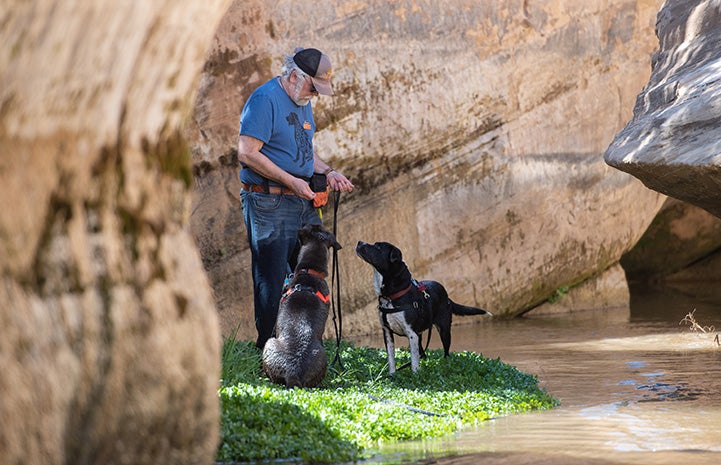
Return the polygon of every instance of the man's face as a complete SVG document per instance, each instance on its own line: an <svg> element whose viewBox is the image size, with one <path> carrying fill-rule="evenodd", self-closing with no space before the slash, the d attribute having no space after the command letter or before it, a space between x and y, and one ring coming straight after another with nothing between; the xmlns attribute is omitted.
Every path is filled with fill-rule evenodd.
<svg viewBox="0 0 721 465"><path fill-rule="evenodd" d="M312 98L318 95L318 93L314 87L310 77L302 77L294 72L293 74L294 80L292 83L292 93L291 98L298 106L304 106L308 104Z"/></svg>

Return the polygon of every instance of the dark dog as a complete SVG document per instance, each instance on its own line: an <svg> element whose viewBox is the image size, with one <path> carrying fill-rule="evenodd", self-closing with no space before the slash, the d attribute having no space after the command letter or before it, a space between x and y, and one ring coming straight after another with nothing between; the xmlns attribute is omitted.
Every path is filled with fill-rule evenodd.
<svg viewBox="0 0 721 465"><path fill-rule="evenodd" d="M327 318L330 298L328 285L325 279L328 273L328 254L330 246L336 249L342 248L331 232L325 231L320 225L307 225L299 231L300 248L297 264L293 273L286 285L280 302L274 337L266 342L262 355L264 371L273 383L284 384L288 387L313 387L318 385L325 376L327 367L327 358L321 343Z"/></svg>
<svg viewBox="0 0 721 465"><path fill-rule="evenodd" d="M379 297L379 315L383 329L389 365L389 371L392 375L396 371L394 345L394 334L408 337L411 354L411 366L414 373L418 370L420 358L425 358L425 354L420 336L423 331L428 330L434 325L438 330L446 356L448 356L451 342L451 326L452 314L461 315L481 315L490 313L483 309L457 304L451 300L442 284L431 280L417 282L413 279L400 250L392 244L385 242L378 242L371 244L359 241L356 248L357 256L374 267L374 287Z"/></svg>

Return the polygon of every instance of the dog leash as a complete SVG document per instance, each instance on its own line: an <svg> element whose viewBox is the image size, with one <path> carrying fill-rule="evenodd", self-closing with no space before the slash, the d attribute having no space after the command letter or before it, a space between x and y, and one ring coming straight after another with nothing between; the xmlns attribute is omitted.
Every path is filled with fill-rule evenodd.
<svg viewBox="0 0 721 465"><path fill-rule="evenodd" d="M379 397L371 394L367 394L369 398L377 402L381 402L397 406L402 407L412 412L417 413L423 414L428 416L432 416L443 417L448 416L448 414L441 414L439 413L421 409L399 402L384 398Z"/></svg>
<svg viewBox="0 0 721 465"><path fill-rule="evenodd" d="M331 306L333 314L333 320L336 337L336 351L335 356L330 365L331 369L337 362L341 372L345 370L344 369L340 355L340 347L342 336L342 318L340 294L340 276L337 250L334 247L332 255L333 259L331 285L331 297L335 288L336 293L336 297L331 299ZM334 191L333 222L333 236L337 238L337 229L338 209L341 191ZM337 307L337 323L336 320L336 305Z"/></svg>

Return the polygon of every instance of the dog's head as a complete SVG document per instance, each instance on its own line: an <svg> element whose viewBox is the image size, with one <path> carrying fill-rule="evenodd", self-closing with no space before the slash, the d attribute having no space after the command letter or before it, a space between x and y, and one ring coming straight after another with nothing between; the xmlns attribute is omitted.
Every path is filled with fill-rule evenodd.
<svg viewBox="0 0 721 465"><path fill-rule="evenodd" d="M330 247L336 250L341 248L334 235L324 229L319 225L306 225L298 231L299 246L297 249L297 262L295 265L294 271L307 268L316 270L327 275L328 260Z"/></svg>
<svg viewBox="0 0 721 465"><path fill-rule="evenodd" d="M316 243L323 244L326 249L332 248L339 251L342 247L337 241L334 235L330 232L326 230L320 225L313 224L304 226L299 230L298 235L301 246L311 243Z"/></svg>
<svg viewBox="0 0 721 465"><path fill-rule="evenodd" d="M400 249L392 244L387 242L378 242L371 244L361 241L359 241L356 247L356 254L363 260L372 266L382 275L386 276L396 274L396 271L405 267L403 260L402 253Z"/></svg>

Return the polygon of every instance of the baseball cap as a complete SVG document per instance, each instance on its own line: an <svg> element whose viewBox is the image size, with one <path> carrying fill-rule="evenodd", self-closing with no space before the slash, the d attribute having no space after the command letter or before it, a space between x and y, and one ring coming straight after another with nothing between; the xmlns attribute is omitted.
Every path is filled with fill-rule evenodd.
<svg viewBox="0 0 721 465"><path fill-rule="evenodd" d="M333 95L333 91L331 83L332 67L329 57L318 50L314 48L302 49L295 53L293 60L300 69L310 77L313 84L316 89L320 94L329 95Z"/></svg>

